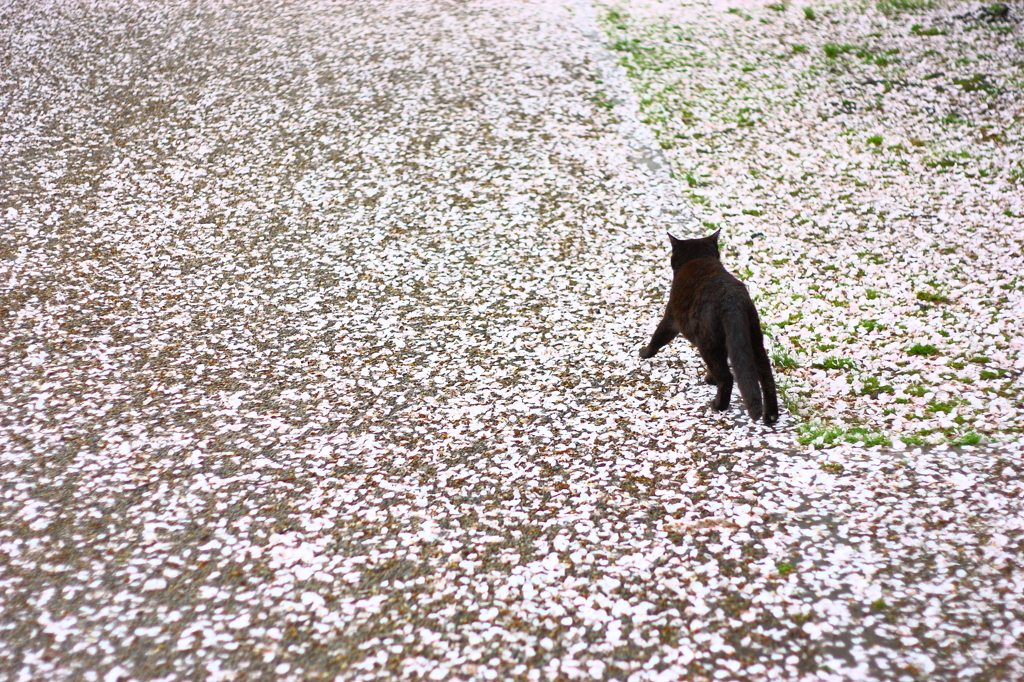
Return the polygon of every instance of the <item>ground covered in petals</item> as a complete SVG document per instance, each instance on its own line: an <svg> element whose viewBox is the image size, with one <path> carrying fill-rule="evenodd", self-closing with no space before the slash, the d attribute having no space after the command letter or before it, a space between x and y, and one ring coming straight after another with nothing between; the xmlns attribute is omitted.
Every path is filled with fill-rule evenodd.
<svg viewBox="0 0 1024 682"><path fill-rule="evenodd" d="M18 2L0 8L0 497L0 680L650 680L1014 680L1024 678L1024 461L1021 446L908 448L902 453L844 443L827 450L801 447L789 412L774 429L750 422L739 408L713 414L696 352L679 341L648 362L636 358L662 311L669 277L665 231L696 232L684 185L671 179L653 133L638 122L636 100L586 3L414 2L71 0L45 4ZM994 340L987 369L1004 370L1012 355Z"/></svg>
<svg viewBox="0 0 1024 682"><path fill-rule="evenodd" d="M637 0L603 5L602 26L637 89L645 121L652 126L680 181L687 184L705 227L723 226L730 265L756 289L763 320L776 344L774 356L790 409L803 416L802 442L826 445L845 440L892 445L1018 439L1024 426L1024 137L1024 10L1019 3L987 5L966 2L784 3Z"/></svg>

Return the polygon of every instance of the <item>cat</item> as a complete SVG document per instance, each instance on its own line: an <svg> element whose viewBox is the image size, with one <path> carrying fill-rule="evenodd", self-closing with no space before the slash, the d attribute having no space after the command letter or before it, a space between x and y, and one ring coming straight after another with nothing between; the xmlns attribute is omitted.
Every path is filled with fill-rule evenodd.
<svg viewBox="0 0 1024 682"><path fill-rule="evenodd" d="M707 367L706 383L717 385L717 394L710 404L715 411L725 411L729 406L733 385L733 374L751 419L773 425L778 419L778 400L770 361L765 350L758 314L745 286L722 266L718 245L719 230L705 238L681 240L669 235L672 248L671 265L674 274L667 309L648 345L641 349L639 355L643 359L650 358L680 333L696 346Z"/></svg>

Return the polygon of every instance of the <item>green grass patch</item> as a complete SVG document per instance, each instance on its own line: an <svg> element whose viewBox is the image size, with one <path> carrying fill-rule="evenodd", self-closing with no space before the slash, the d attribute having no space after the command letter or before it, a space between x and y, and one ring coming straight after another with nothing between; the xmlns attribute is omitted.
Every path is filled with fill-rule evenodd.
<svg viewBox="0 0 1024 682"><path fill-rule="evenodd" d="M688 186L692 188L706 186L708 183L702 181L691 173L687 172L684 177L685 180Z"/></svg>
<svg viewBox="0 0 1024 682"><path fill-rule="evenodd" d="M822 47L828 59L836 59L841 55L856 50L856 46L847 44L827 43Z"/></svg>
<svg viewBox="0 0 1024 682"><path fill-rule="evenodd" d="M795 368L799 366L799 364L795 357L785 348L777 344L773 344L773 348L771 354L771 358L773 365L777 368L785 370Z"/></svg>
<svg viewBox="0 0 1024 682"><path fill-rule="evenodd" d="M640 50L640 38L634 38L632 39L621 39L613 42L610 46L612 50L624 52L635 52Z"/></svg>
<svg viewBox="0 0 1024 682"><path fill-rule="evenodd" d="M796 569L794 564L784 561L779 561L776 565L777 570L780 576L787 576L793 573Z"/></svg>
<svg viewBox="0 0 1024 682"><path fill-rule="evenodd" d="M934 0L878 0L877 4L878 10L887 15L891 15L903 13L917 13L929 9L934 6Z"/></svg>
<svg viewBox="0 0 1024 682"><path fill-rule="evenodd" d="M1019 161L1016 166L1010 169L1009 174L1009 181L1015 183L1024 183L1024 161Z"/></svg>
<svg viewBox="0 0 1024 682"><path fill-rule="evenodd" d="M988 80L987 74L976 74L972 76L953 79L953 83L957 85L966 92L976 92L980 91L989 94L998 94L1001 90Z"/></svg>
<svg viewBox="0 0 1024 682"><path fill-rule="evenodd" d="M620 28L624 28L623 24L625 23L626 15L615 9L609 9L603 18L609 23L615 24Z"/></svg>
<svg viewBox="0 0 1024 682"><path fill-rule="evenodd" d="M784 376L780 376L776 378L777 393L789 413L795 415L799 415L803 413L804 409L804 396L796 390Z"/></svg>
<svg viewBox="0 0 1024 682"><path fill-rule="evenodd" d="M867 447L878 445L891 446L891 441L885 434L862 427L854 427L846 429L839 426L826 426L816 422L808 422L798 427L798 442L803 445L813 445L821 447L828 447L844 442L854 444L860 444Z"/></svg>
<svg viewBox="0 0 1024 682"><path fill-rule="evenodd" d="M934 345L926 344L916 344L907 350L907 354L915 356L928 356L937 355L939 351Z"/></svg>
<svg viewBox="0 0 1024 682"><path fill-rule="evenodd" d="M835 356L826 356L821 362L811 364L813 368L829 370L843 370L847 371L855 369L856 365L852 359Z"/></svg>
<svg viewBox="0 0 1024 682"><path fill-rule="evenodd" d="M983 437L979 434L975 432L968 432L950 441L950 444L956 446L970 445L971 446L980 444L983 440Z"/></svg>
<svg viewBox="0 0 1024 682"><path fill-rule="evenodd" d="M817 19L816 14L812 7L803 7L803 13L806 20L813 21Z"/></svg>
<svg viewBox="0 0 1024 682"><path fill-rule="evenodd" d="M879 378L874 376L870 376L863 380L861 389L859 395L869 395L874 398L883 393L893 394L894 390L891 385L883 384Z"/></svg>
<svg viewBox="0 0 1024 682"><path fill-rule="evenodd" d="M962 404L962 401L955 399L943 402L935 399L932 399L925 407L926 412L935 413L940 412L944 414L948 414L954 410L958 405Z"/></svg>
<svg viewBox="0 0 1024 682"><path fill-rule="evenodd" d="M940 159L930 160L925 162L925 166L931 168L950 168L959 165L959 161L946 157Z"/></svg>
<svg viewBox="0 0 1024 682"><path fill-rule="evenodd" d="M931 303L939 303L946 304L950 303L950 299L948 297L932 292L918 291L915 295L917 300L925 301Z"/></svg>

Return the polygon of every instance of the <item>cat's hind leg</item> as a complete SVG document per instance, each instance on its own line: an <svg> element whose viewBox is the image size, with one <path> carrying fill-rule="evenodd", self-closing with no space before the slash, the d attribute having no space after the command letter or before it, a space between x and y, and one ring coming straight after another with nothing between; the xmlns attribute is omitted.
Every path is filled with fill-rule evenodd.
<svg viewBox="0 0 1024 682"><path fill-rule="evenodd" d="M708 368L708 372L718 389L716 396L711 403L711 407L717 411L724 411L729 407L733 385L733 377L729 369L727 351L724 345L720 347L698 349Z"/></svg>
<svg viewBox="0 0 1024 682"><path fill-rule="evenodd" d="M656 354L659 350L673 340L679 333L674 321L670 317L666 316L660 322L653 335L649 344L640 350L639 355L640 359L646 359L651 357Z"/></svg>

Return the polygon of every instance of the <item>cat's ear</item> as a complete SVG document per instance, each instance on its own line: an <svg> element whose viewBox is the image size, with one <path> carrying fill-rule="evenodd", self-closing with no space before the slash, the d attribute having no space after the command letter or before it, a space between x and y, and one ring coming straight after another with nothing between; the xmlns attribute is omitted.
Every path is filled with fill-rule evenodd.
<svg viewBox="0 0 1024 682"><path fill-rule="evenodd" d="M711 239L717 244L721 230L721 228L719 228L716 232L709 236L709 239Z"/></svg>
<svg viewBox="0 0 1024 682"><path fill-rule="evenodd" d="M681 241L673 236L671 233L667 233L670 241L670 244L674 247Z"/></svg>

